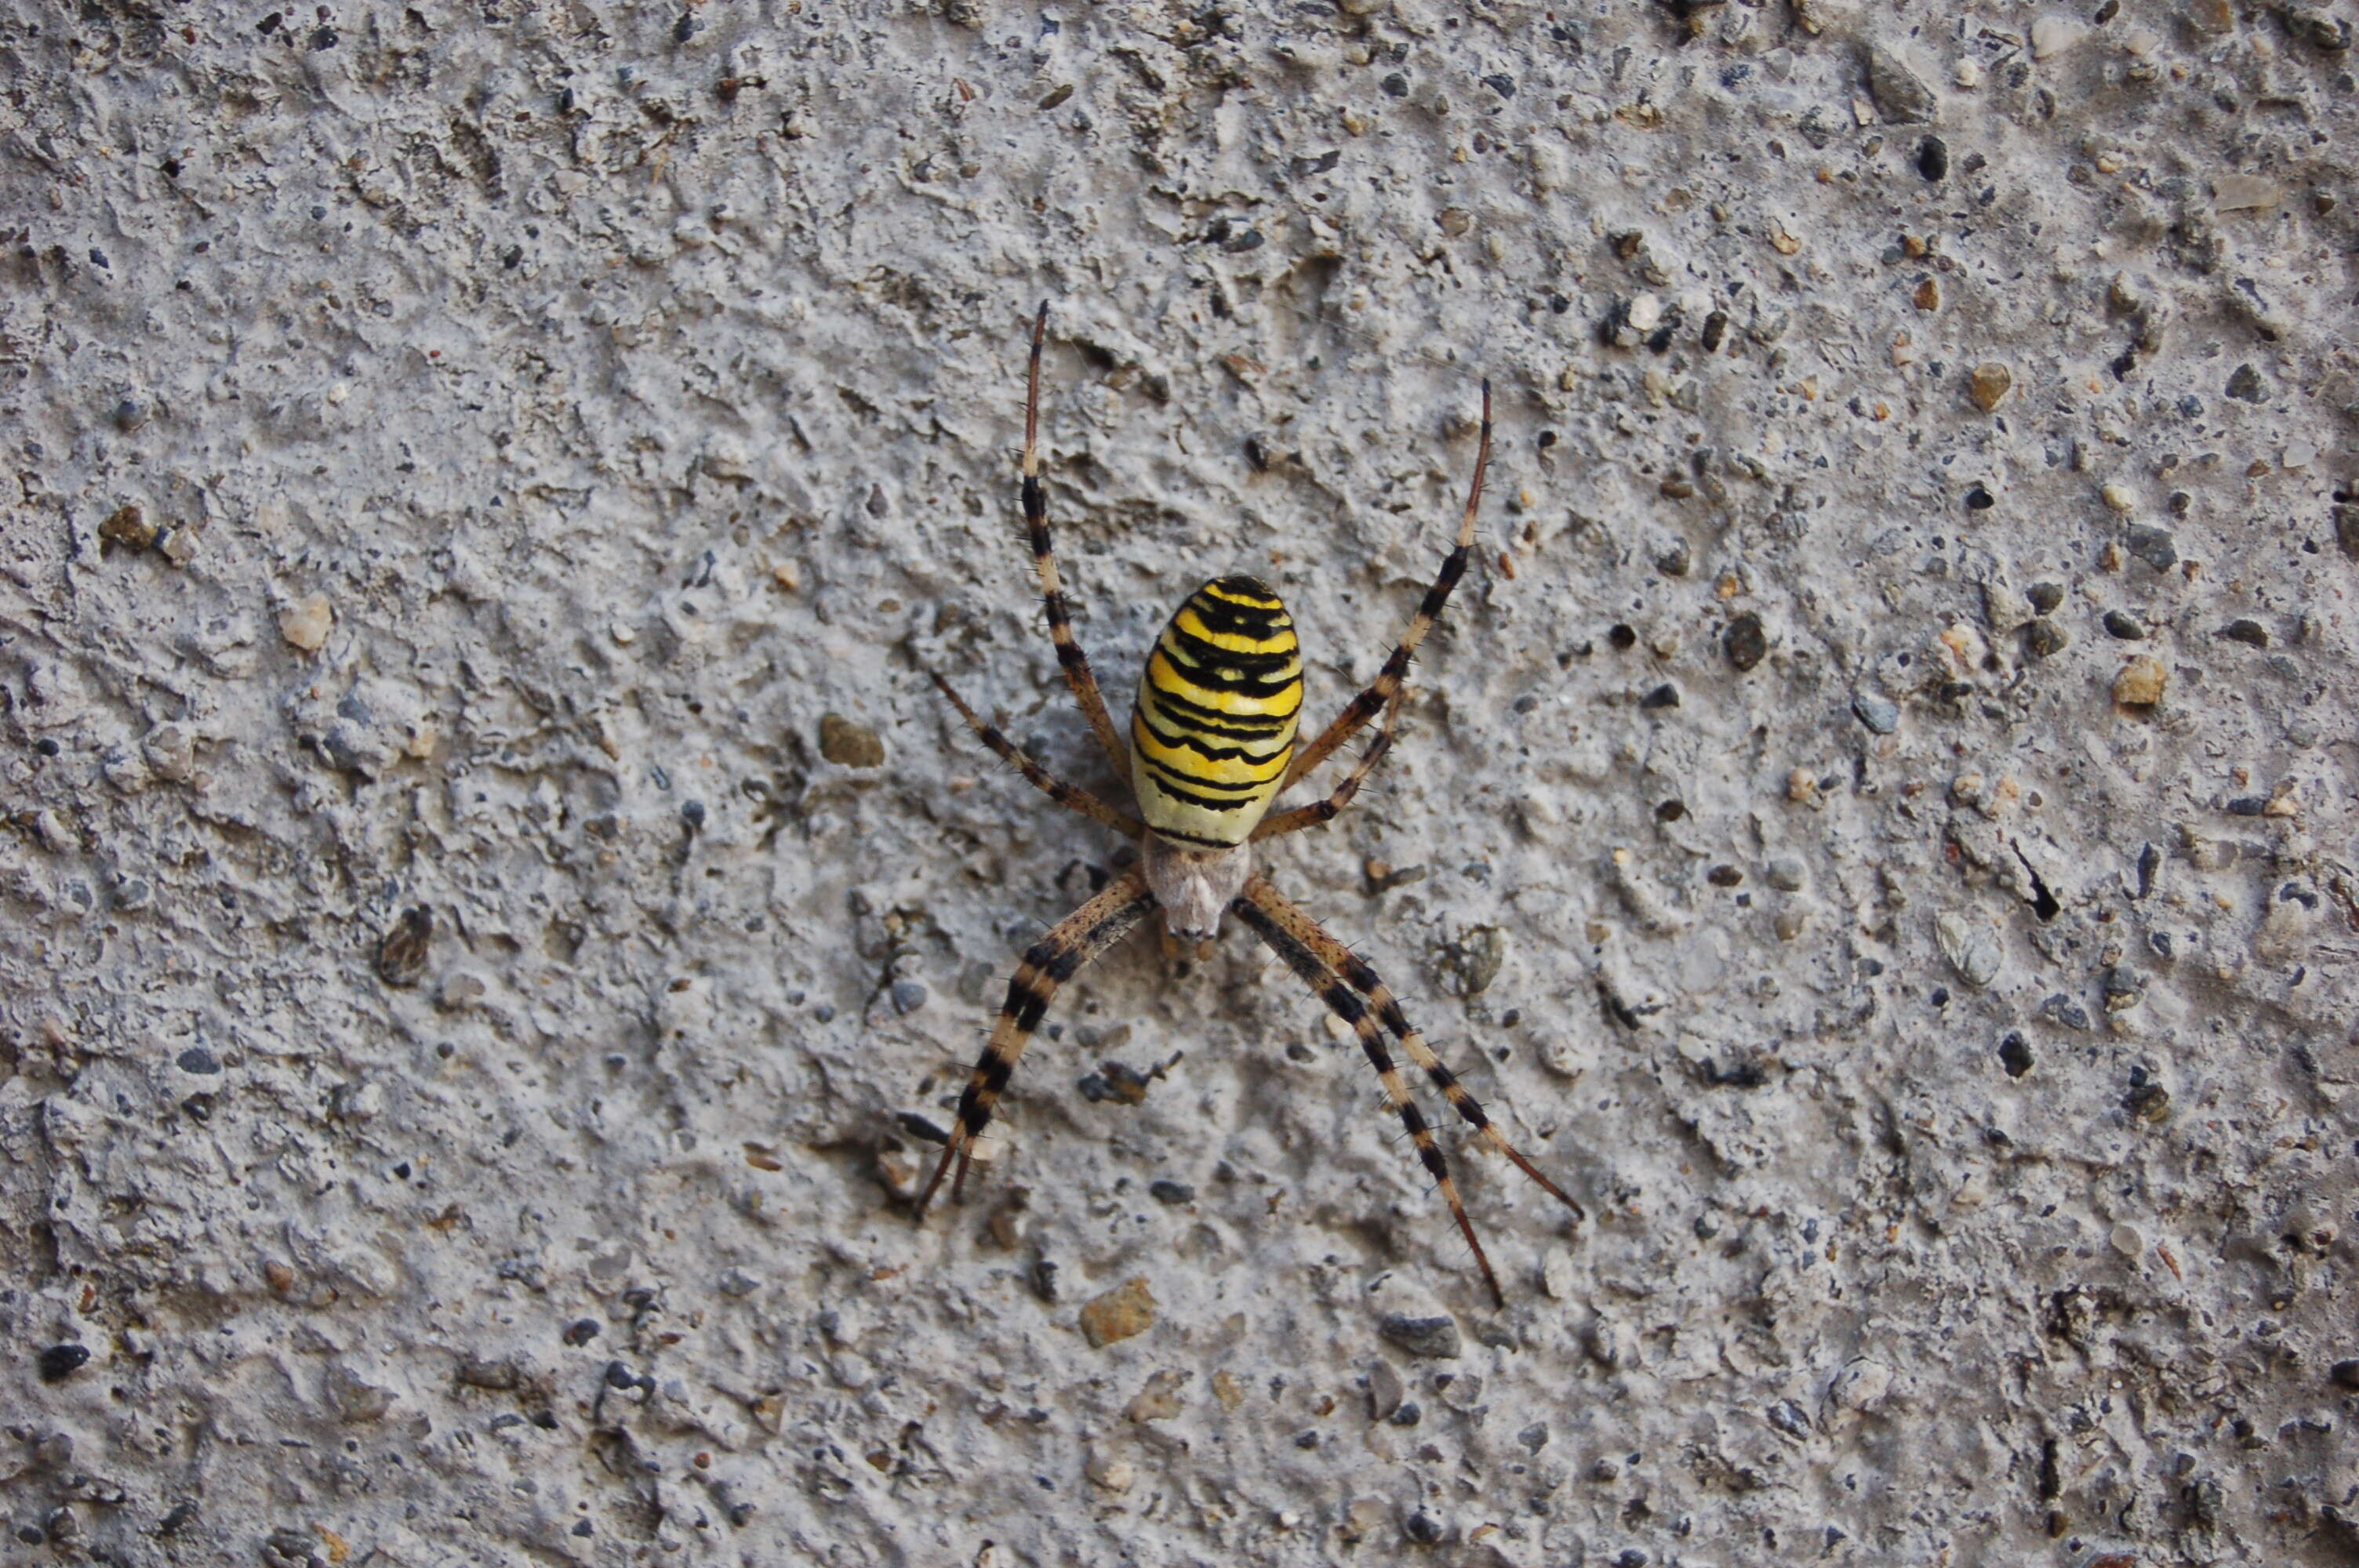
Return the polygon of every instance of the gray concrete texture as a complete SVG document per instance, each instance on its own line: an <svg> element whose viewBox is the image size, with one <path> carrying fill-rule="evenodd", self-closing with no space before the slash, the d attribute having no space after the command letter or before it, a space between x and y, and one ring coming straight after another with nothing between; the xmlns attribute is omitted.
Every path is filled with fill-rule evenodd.
<svg viewBox="0 0 2359 1568"><path fill-rule="evenodd" d="M2350 1563L2359 1552L2354 900L2354 67L2348 5L2180 4L1197 5L168 5L103 0L0 18L7 546L1 574L0 1561L147 1563L1517 1564ZM1394 756L1348 816L1268 855L1277 882L1357 946L1586 1224L1453 1127L1444 1136L1510 1301L1496 1311L1355 1046L1246 930L1177 965L1143 934L1072 982L1020 1069L982 1181L917 1229L908 1205L1019 952L1135 853L995 763L926 683L939 670L1054 768L1116 792L1059 678L1016 524L1024 338L1046 297L1045 476L1080 628L1121 710L1162 618L1204 576L1255 571L1292 605L1320 717L1373 675L1450 542L1487 375L1499 432L1476 562L1419 661Z"/></svg>

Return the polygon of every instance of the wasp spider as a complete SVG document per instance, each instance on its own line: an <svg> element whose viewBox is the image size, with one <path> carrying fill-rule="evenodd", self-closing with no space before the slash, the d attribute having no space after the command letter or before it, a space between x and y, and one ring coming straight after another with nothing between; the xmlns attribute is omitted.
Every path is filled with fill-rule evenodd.
<svg viewBox="0 0 2359 1568"><path fill-rule="evenodd" d="M1184 600L1158 637L1139 680L1126 739L1117 730L1071 627L1053 551L1037 449L1040 365L1048 308L1044 303L1032 330L1022 465L1021 504L1059 663L1090 727L1138 802L1136 816L1049 773L966 704L938 674L933 681L983 742L1053 800L1139 843L1140 860L1040 938L1026 954L962 1098L948 1144L915 1206L919 1221L954 1162L953 1196L963 1189L975 1141L984 1130L1028 1041L1060 987L1159 907L1171 938L1201 945L1215 935L1224 909L1258 935L1355 1035L1468 1245L1495 1305L1505 1301L1437 1141L1386 1046L1387 1032L1468 1126L1580 1218L1582 1207L1514 1148L1409 1022L1375 970L1252 869L1253 843L1328 822L1345 807L1390 746L1411 657L1440 613L1469 559L1492 436L1488 383L1474 474L1454 546L1380 673L1306 749L1295 750L1303 691L1299 649L1290 618L1275 591L1249 575L1214 578ZM1375 740L1326 798L1269 815L1272 803L1381 714Z"/></svg>

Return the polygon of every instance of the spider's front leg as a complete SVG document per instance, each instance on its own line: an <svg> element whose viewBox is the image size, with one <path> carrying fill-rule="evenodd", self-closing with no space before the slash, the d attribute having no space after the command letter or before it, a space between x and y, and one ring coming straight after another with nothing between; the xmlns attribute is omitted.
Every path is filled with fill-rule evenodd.
<svg viewBox="0 0 2359 1568"><path fill-rule="evenodd" d="M1039 471L1038 436L1041 360L1049 305L1044 299L1034 324L1030 345L1020 495L1027 535L1042 593L1049 627L1061 670L1092 731L1108 755L1118 776L1129 783L1131 764L1130 753L1110 715L1086 654L1072 630L1048 521L1045 492Z"/></svg>
<svg viewBox="0 0 2359 1568"><path fill-rule="evenodd" d="M1483 408L1479 446L1473 479L1455 542L1401 638L1373 683L1352 699L1331 725L1296 756L1283 781L1288 787L1303 778L1397 697L1416 651L1437 620L1468 566L1492 442L1491 387L1486 380L1482 385Z"/></svg>

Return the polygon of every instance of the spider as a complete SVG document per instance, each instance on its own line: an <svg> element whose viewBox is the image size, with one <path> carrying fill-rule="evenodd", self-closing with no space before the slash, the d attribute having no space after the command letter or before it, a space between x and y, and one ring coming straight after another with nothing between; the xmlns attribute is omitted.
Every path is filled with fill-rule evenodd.
<svg viewBox="0 0 2359 1568"><path fill-rule="evenodd" d="M986 1129L1027 1043L1060 986L1160 907L1169 941L1208 948L1226 911L1256 934L1353 1033L1471 1249L1495 1306L1506 1301L1436 1140L1386 1044L1387 1032L1468 1126L1582 1220L1583 1208L1516 1151L1421 1036L1373 968L1253 869L1254 843L1329 822L1345 808L1391 745L1411 657L1441 612L1469 558L1492 441L1490 388L1484 382L1479 449L1456 543L1380 673L1306 749L1294 749L1304 687L1297 636L1278 595L1254 577L1232 574L1204 582L1173 614L1146 661L1125 738L1116 729L1069 620L1047 515L1037 444L1041 361L1049 306L1043 302L1031 333L1021 481L1022 512L1059 662L1088 725L1138 802L1135 816L1043 768L976 713L938 673L931 679L982 742L1056 802L1138 843L1141 859L1032 945L1008 983L1006 1000L959 1101L955 1125L914 1210L919 1223L954 1162L953 1199L962 1195L975 1141ZM1375 739L1327 797L1270 815L1275 801L1381 714Z"/></svg>

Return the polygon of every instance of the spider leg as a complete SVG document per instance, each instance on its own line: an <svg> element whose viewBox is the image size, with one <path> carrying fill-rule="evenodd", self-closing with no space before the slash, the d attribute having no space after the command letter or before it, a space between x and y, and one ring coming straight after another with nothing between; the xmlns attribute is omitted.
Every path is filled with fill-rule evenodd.
<svg viewBox="0 0 2359 1568"><path fill-rule="evenodd" d="M1404 633L1375 681L1356 696L1312 744L1297 754L1281 787L1292 785L1311 772L1391 702L1403 684L1414 653L1435 622L1468 565L1492 440L1491 397L1488 381L1483 384L1483 418L1474 473L1456 541Z"/></svg>
<svg viewBox="0 0 2359 1568"><path fill-rule="evenodd" d="M915 1206L915 1219L919 1223L955 1159L962 1184L973 1141L984 1130L1028 1041L1060 985L1129 931L1156 903L1140 872L1126 872L1048 932L1028 949L1009 982L1005 1002L962 1094L950 1141Z"/></svg>
<svg viewBox="0 0 2359 1568"><path fill-rule="evenodd" d="M1397 1038L1405 1053L1443 1095L1458 1116L1489 1144L1571 1211L1577 1220L1587 1220L1585 1210L1510 1143L1467 1089L1408 1021L1397 1000L1370 966L1277 891L1265 878L1256 877L1244 888L1242 896L1256 903L1354 989L1365 995L1380 1021Z"/></svg>
<svg viewBox="0 0 2359 1568"><path fill-rule="evenodd" d="M1230 912L1256 932L1335 1015L1352 1026L1367 1058L1379 1076L1388 1105L1398 1114L1417 1150L1421 1162L1439 1185L1455 1223L1471 1248L1495 1306L1505 1308L1504 1293L1466 1212L1440 1148L1386 1047L1381 1032L1359 994L1291 927L1297 913L1281 901L1274 910L1268 902L1276 897L1265 881L1256 877L1231 904Z"/></svg>
<svg viewBox="0 0 2359 1568"><path fill-rule="evenodd" d="M1036 319L1030 345L1021 487L1022 511L1058 660L1089 727L1111 760L1118 775L1127 784L1130 777L1130 752L1111 718L1088 660L1073 633L1054 554L1038 454L1038 405L1042 352L1049 304L1044 299Z"/></svg>
<svg viewBox="0 0 2359 1568"><path fill-rule="evenodd" d="M1265 817L1250 837L1256 840L1278 836L1325 824L1342 812L1355 796L1364 781L1389 751L1394 740L1397 719L1407 688L1398 687L1386 708L1379 733L1357 762L1327 798Z"/></svg>
<svg viewBox="0 0 2359 1568"><path fill-rule="evenodd" d="M929 677L983 742L997 755L1015 765L1029 782L1060 805L1108 827L1132 841L1143 835L1144 827L1136 819L1104 802L1087 790L1053 776L1011 742L996 726L981 719L940 674L929 671Z"/></svg>

